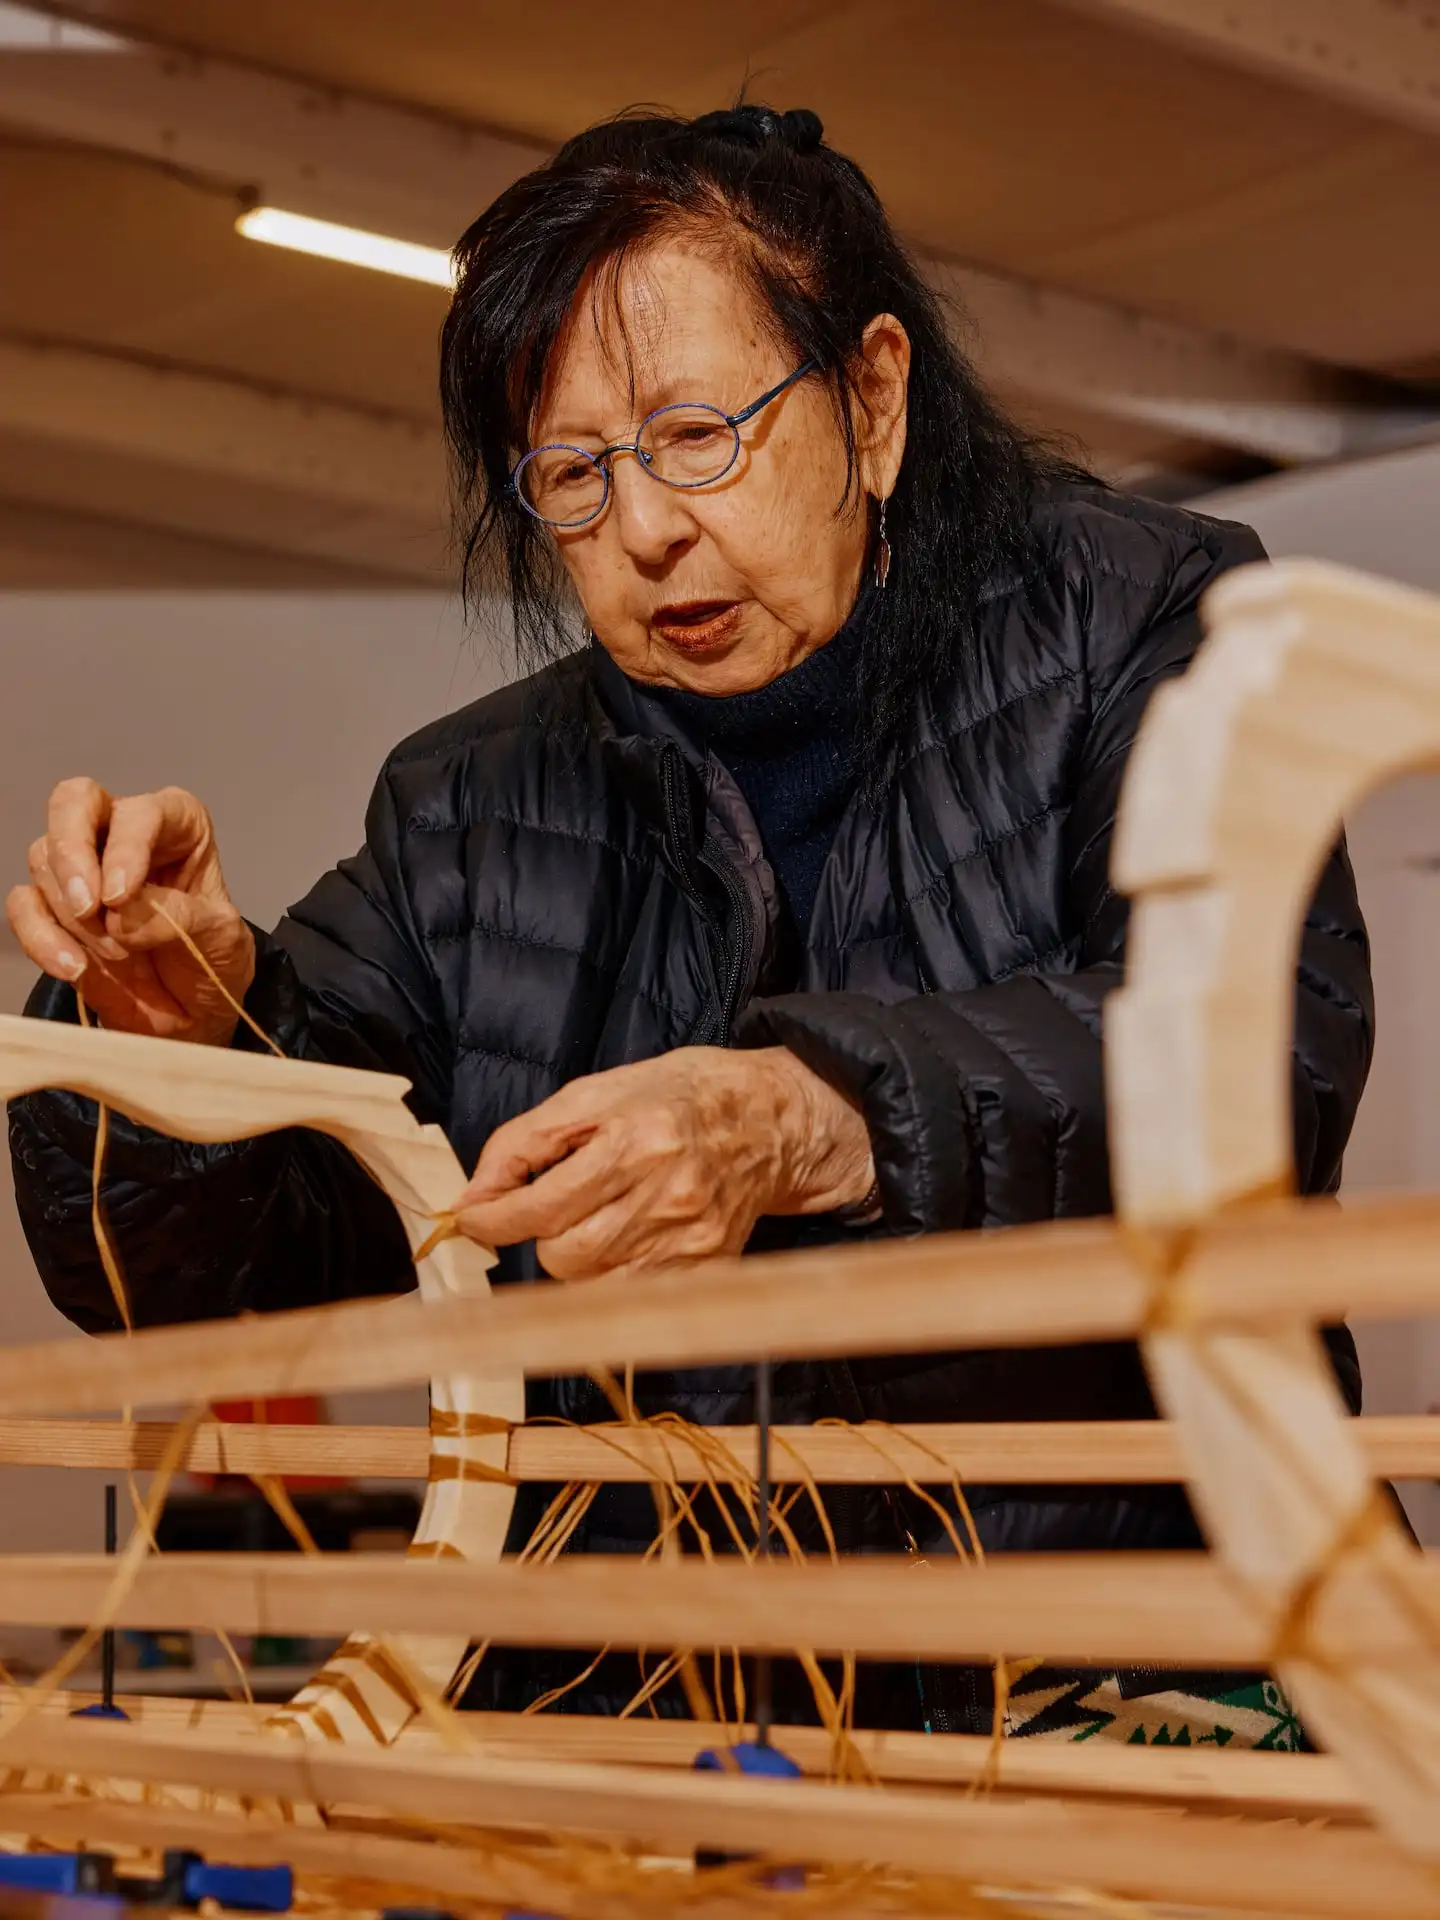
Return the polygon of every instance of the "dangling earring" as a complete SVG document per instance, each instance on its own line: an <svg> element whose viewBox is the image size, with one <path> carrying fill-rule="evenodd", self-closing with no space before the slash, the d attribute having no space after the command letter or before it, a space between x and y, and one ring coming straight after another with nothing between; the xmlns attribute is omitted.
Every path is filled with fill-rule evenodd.
<svg viewBox="0 0 1440 1920"><path fill-rule="evenodd" d="M874 576L877 587L883 591L886 585L891 563L891 550L886 531L887 503L886 498L880 498L879 505L878 538L874 560Z"/></svg>

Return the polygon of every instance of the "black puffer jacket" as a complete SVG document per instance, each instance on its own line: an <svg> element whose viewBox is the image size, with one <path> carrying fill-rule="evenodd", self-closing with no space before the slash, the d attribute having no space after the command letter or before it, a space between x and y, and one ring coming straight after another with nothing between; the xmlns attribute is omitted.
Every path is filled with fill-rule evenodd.
<svg viewBox="0 0 1440 1920"><path fill-rule="evenodd" d="M757 833L731 780L596 649L428 727L393 753L375 788L363 851L328 875L262 945L251 1010L287 1051L408 1075L418 1115L442 1123L468 1165L492 1129L575 1077L697 1041L783 1042L862 1103L875 1145L888 1232L900 1234L1101 1213L1109 1208L1100 1047L1100 1003L1121 972L1126 914L1106 875L1123 762L1154 686L1185 668L1200 637L1196 601L1220 569L1261 557L1249 530L1089 488L1054 496L1037 514L1035 563L987 603L975 679L930 691L881 803L852 802L827 861L804 953L782 937ZM109 1207L142 1323L287 1307L408 1286L404 1238L374 1188L332 1143L304 1133L203 1150L120 1129L111 1149ZM777 1383L777 1418L864 1412L897 1420L1122 1417L1150 1412L1146 1383L1130 1346L856 1362L849 1370L786 1367ZM1298 1180L1307 1191L1333 1187L1368 1065L1372 1020L1366 938L1343 848L1325 869L1304 937L1297 998L1295 1113ZM11 1130L23 1221L52 1298L83 1327L115 1324L88 1223L92 1112L68 1096L42 1095L13 1106ZM1157 1545L1189 1541L1189 1515L1168 1495L977 1492L982 1533L990 1546ZM716 1423L748 1417L749 1371L733 1368L643 1381L641 1402ZM650 1505L641 1490L615 1490L592 1511L588 1544L615 1549L649 1533ZM604 1416L585 1383L536 1384L534 1409ZM71 993L44 985L30 1011L71 1019ZM1353 1350L1339 1337L1342 1372L1356 1394Z"/></svg>

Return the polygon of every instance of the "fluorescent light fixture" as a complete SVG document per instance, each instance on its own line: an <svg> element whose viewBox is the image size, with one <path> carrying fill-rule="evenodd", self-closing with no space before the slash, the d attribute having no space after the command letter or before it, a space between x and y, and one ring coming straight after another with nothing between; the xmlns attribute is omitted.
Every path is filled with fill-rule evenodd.
<svg viewBox="0 0 1440 1920"><path fill-rule="evenodd" d="M454 287L451 258L447 251L262 205L243 214L236 222L237 231L245 237L271 245L448 288Z"/></svg>

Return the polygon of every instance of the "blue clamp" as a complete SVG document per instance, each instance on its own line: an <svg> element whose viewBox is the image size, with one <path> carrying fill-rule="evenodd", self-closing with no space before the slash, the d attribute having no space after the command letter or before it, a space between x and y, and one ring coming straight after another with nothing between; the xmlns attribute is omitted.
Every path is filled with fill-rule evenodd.
<svg viewBox="0 0 1440 1920"><path fill-rule="evenodd" d="M289 1913L294 1897L293 1870L288 1866L256 1867L207 1863L196 1854L171 1855L165 1856L167 1870L172 1859L184 1864L180 1874L180 1898L173 1904L194 1907L209 1898L225 1909L260 1913Z"/></svg>
<svg viewBox="0 0 1440 1920"><path fill-rule="evenodd" d="M693 1764L694 1770L712 1772L739 1771L741 1775L781 1780L803 1778L803 1770L791 1757L772 1745L752 1741L738 1743L727 1749L729 1765L714 1749L701 1750ZM802 1867L782 1866L765 1875L765 1886L777 1890L799 1890L806 1883ZM753 1857L749 1855L709 1850L696 1850L696 1865L700 1868L718 1866Z"/></svg>
<svg viewBox="0 0 1440 1920"><path fill-rule="evenodd" d="M92 1718L114 1720L128 1722L130 1717L124 1710L112 1703L101 1700L73 1711L69 1717L76 1718Z"/></svg>
<svg viewBox="0 0 1440 1920"><path fill-rule="evenodd" d="M108 1855L83 1852L65 1854L0 1854L0 1886L8 1890L67 1896L115 1894L113 1862Z"/></svg>
<svg viewBox="0 0 1440 1920"><path fill-rule="evenodd" d="M739 1771L742 1775L781 1778L803 1778L803 1770L791 1757L772 1745L753 1742L740 1742L726 1750L734 1767L727 1765L716 1751L707 1749L698 1754L693 1764L695 1771Z"/></svg>
<svg viewBox="0 0 1440 1920"><path fill-rule="evenodd" d="M286 1913L293 1905L293 1874L289 1866L261 1867L210 1865L199 1855L186 1850L169 1850L163 1857L161 1876L153 1879L116 1875L113 1858L107 1853L85 1851L57 1854L0 1855L0 1888L124 1901L132 1904L194 1909L207 1898L230 1910L261 1913Z"/></svg>

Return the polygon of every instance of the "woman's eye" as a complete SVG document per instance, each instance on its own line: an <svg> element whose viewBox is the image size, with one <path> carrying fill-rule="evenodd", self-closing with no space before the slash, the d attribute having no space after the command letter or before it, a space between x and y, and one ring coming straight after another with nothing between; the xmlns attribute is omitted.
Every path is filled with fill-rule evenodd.
<svg viewBox="0 0 1440 1920"><path fill-rule="evenodd" d="M717 444L723 430L717 421L706 418L681 417L655 422L648 436L653 451L658 454L707 448Z"/></svg>
<svg viewBox="0 0 1440 1920"><path fill-rule="evenodd" d="M543 465L538 476L540 485L547 491L571 489L584 485L597 472L594 463L579 457L573 457L567 460L557 460Z"/></svg>

